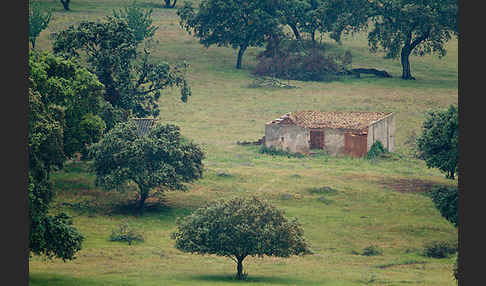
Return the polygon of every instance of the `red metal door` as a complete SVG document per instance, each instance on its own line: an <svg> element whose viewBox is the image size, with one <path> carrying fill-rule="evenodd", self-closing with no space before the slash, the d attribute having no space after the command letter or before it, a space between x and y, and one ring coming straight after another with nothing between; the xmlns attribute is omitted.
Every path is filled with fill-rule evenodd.
<svg viewBox="0 0 486 286"><path fill-rule="evenodd" d="M349 133L345 133L344 140L344 152L347 154L352 157L362 157L366 155L367 153L367 135L365 134L362 135Z"/></svg>
<svg viewBox="0 0 486 286"><path fill-rule="evenodd" d="M312 131L311 129L310 134L310 149L323 149L324 145L324 132L322 131Z"/></svg>

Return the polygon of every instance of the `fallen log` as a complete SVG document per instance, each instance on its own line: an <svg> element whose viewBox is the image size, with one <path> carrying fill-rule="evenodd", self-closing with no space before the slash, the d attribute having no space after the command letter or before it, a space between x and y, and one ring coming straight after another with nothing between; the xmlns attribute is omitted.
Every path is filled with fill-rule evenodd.
<svg viewBox="0 0 486 286"><path fill-rule="evenodd" d="M379 77L390 78L392 77L389 73L384 70L379 70L372 68L357 68L355 69L351 69L351 73L357 75L355 76L360 77L360 74L373 74Z"/></svg>

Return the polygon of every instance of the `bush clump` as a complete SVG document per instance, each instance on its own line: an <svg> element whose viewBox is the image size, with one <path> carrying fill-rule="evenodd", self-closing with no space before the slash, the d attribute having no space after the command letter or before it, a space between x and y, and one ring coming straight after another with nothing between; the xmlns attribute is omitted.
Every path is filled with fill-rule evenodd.
<svg viewBox="0 0 486 286"><path fill-rule="evenodd" d="M430 257L433 258L446 258L453 254L457 252L457 243L455 243L447 241L431 241L433 242L426 243L424 246L424 256Z"/></svg>
<svg viewBox="0 0 486 286"><path fill-rule="evenodd" d="M429 194L436 207L440 212L442 216L452 223L457 227L458 225L458 217L459 189L456 187L452 187L443 186L432 189Z"/></svg>
<svg viewBox="0 0 486 286"><path fill-rule="evenodd" d="M347 66L351 65L351 55L348 51L342 55L328 53L326 49L323 45L319 45L304 41L298 41L284 38L275 40L267 46L266 50L260 53L257 57L258 62L253 74L259 76L269 76L289 80L314 81L330 81L338 79L346 70Z"/></svg>
<svg viewBox="0 0 486 286"><path fill-rule="evenodd" d="M369 160L378 158L384 154L388 152L380 141L375 141L368 152L366 156L367 160L368 158Z"/></svg>
<svg viewBox="0 0 486 286"><path fill-rule="evenodd" d="M288 151L280 149L278 149L274 147L267 147L264 145L262 145L259 150L259 153L264 154L281 156L294 157L301 158L305 156L304 154L300 153L292 153Z"/></svg>
<svg viewBox="0 0 486 286"><path fill-rule="evenodd" d="M383 253L378 247L374 245L370 245L370 246L364 248L361 254L365 256L371 256L382 255Z"/></svg>

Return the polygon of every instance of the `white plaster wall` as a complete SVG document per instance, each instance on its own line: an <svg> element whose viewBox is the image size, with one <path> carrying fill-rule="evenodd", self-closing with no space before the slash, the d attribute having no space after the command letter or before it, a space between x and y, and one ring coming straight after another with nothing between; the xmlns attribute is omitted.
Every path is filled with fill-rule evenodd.
<svg viewBox="0 0 486 286"><path fill-rule="evenodd" d="M391 152L395 151L395 143L394 139L395 129L395 122L394 115L392 114L372 124L368 127L367 146L367 150L369 151L372 145L376 141L380 141L387 150Z"/></svg>

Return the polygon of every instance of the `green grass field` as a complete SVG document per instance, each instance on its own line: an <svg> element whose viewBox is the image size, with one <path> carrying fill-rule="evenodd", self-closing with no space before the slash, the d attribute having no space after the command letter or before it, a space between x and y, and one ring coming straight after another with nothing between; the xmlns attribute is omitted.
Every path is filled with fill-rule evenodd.
<svg viewBox="0 0 486 286"><path fill-rule="evenodd" d="M395 77L388 79L366 77L359 79L345 79L331 83L290 81L297 89L274 89L248 88L252 81L251 71L256 63L255 56L262 48L251 48L244 54L242 70L235 70L236 51L230 48L218 47L205 48L180 28L175 9L161 9L162 1L138 0L139 5L153 8L154 24L159 26L152 54L157 61L177 62L185 60L191 65L188 77L193 93L187 104L181 103L178 89L166 90L160 101L160 122L177 124L181 128L183 135L201 145L206 153L204 178L190 186L188 192L169 192L150 200L146 213L141 217L128 214L125 207L135 196L134 186L130 186L124 193L102 191L94 186L94 175L87 173L87 163L68 162L65 170L53 174L52 182L56 192L53 212L62 210L74 216L74 224L86 238L76 260L64 262L60 260L47 261L35 255L29 261L30 285L332 285L455 285L452 275L453 257L444 259L427 258L421 254L423 245L431 240L457 240L457 230L440 215L429 198L422 194L429 188L438 184L456 185L457 181L447 180L438 170L426 168L425 162L412 158L408 139L419 134L426 110L458 103L458 40L448 42L446 56L441 59L434 56L411 57L412 73L416 81L400 80L401 68L399 60L383 59L383 54L370 54L365 33L345 37L341 47L325 37L321 39L333 50L350 50L353 56L353 67L370 67L386 70ZM242 282L234 280L236 265L230 259L214 256L199 256L182 253L174 248L170 235L175 229L175 218L186 215L199 206L214 199L250 195L263 197L284 210L287 216L299 218L314 254L309 256L285 258L246 258L244 267L249 279ZM303 109L323 110L390 111L396 114L396 154L388 158L375 161L321 155L303 158L292 158L259 154L257 146L240 146L237 141L252 141L263 137L265 123L287 112ZM64 12L59 1L44 0L45 5L54 9L52 22L36 42L39 49L50 50L52 42L49 34L84 20L99 19L128 2L116 0L72 0L71 12ZM111 231L126 220L145 236L145 242L132 245L108 241ZM376 256L364 256L359 254L364 248L375 244L384 254ZM315 191L327 185L337 191L330 193ZM223 171L230 176L219 176Z"/></svg>

